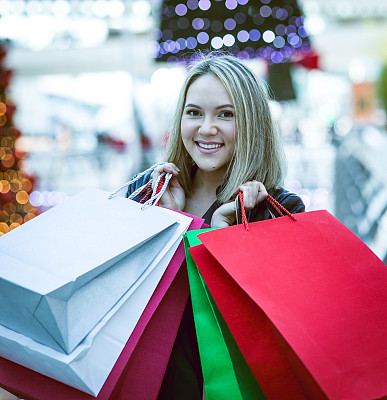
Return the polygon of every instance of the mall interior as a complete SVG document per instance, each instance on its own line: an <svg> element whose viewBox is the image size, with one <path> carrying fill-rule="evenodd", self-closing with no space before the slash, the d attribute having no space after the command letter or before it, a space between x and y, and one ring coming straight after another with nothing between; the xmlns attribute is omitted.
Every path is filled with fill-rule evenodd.
<svg viewBox="0 0 387 400"><path fill-rule="evenodd" d="M357 235L383 260L387 261L387 118L387 0L229 0L201 1L155 0L0 0L1 79L2 101L0 112L2 173L0 186L1 212L0 230L3 234L87 187L95 187L112 192L138 172L162 160L170 121L179 89L185 76L187 63L195 57L195 52L213 50L230 52L242 59L269 84L272 97L271 105L280 127L288 162L288 172L284 187L301 196L308 211L326 209Z"/></svg>
<svg viewBox="0 0 387 400"><path fill-rule="evenodd" d="M386 127L387 89L387 0L258 0L222 1L190 0L186 3L175 0L0 0L0 17L2 104L0 119L2 132L1 149L2 164L0 230L2 234L87 187L113 191L143 169L162 160L168 129L178 92L186 72L186 66L198 50L228 51L242 59L269 84L272 97L271 106L279 124L287 156L288 172L285 187L301 196L308 211L326 209L363 240L385 262L387 255L387 136Z"/></svg>
<svg viewBox="0 0 387 400"><path fill-rule="evenodd" d="M0 0L0 235L59 204L85 188L94 187L113 192L137 173L163 159L170 121L187 66L198 50L230 52L240 58L267 82L272 97L271 106L279 125L287 156L288 172L284 187L302 197L307 211L326 209L350 229L386 263L387 255L387 0L73 0ZM3 391L0 398L15 398Z"/></svg>

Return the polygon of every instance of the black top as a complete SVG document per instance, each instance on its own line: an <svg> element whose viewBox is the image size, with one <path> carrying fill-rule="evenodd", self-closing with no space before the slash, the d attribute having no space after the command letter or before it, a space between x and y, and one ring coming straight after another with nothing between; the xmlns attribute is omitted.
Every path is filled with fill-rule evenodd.
<svg viewBox="0 0 387 400"><path fill-rule="evenodd" d="M300 197L282 188L268 190L268 192L271 196L291 213L299 213L305 211L305 207ZM274 218L280 216L267 200L265 200L256 206L246 214L248 222L254 222ZM137 189L142 186L151 181L151 175L152 171L149 172L130 185L125 196L127 197ZM206 224L210 225L212 216L216 209L222 205L217 199L202 217L204 218ZM134 198L135 201L140 201L143 196L142 194Z"/></svg>

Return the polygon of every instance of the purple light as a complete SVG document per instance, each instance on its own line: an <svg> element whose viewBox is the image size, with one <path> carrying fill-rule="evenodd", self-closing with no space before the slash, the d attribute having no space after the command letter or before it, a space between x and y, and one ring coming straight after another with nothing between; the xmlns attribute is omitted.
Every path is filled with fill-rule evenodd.
<svg viewBox="0 0 387 400"><path fill-rule="evenodd" d="M233 30L236 26L236 21L234 19L230 18L229 18L224 21L224 27L228 30Z"/></svg>
<svg viewBox="0 0 387 400"><path fill-rule="evenodd" d="M261 46L262 52L262 57L267 58L265 59L270 59L271 54L273 51L271 47L267 46L268 47L264 47L262 48Z"/></svg>
<svg viewBox="0 0 387 400"><path fill-rule="evenodd" d="M302 39L297 35L295 35L292 39L292 45L294 48L298 48L301 47L302 43Z"/></svg>
<svg viewBox="0 0 387 400"><path fill-rule="evenodd" d="M164 47L168 46L165 42L161 42L163 43L160 43L160 50L161 54L165 54L169 51Z"/></svg>
<svg viewBox="0 0 387 400"><path fill-rule="evenodd" d="M249 59L250 57L249 53L245 51L242 51L238 53L238 58L243 60L244 59Z"/></svg>
<svg viewBox="0 0 387 400"><path fill-rule="evenodd" d="M285 44L286 43L284 38L282 36L278 36L274 39L273 44L276 48L282 48Z"/></svg>
<svg viewBox="0 0 387 400"><path fill-rule="evenodd" d="M288 25L286 28L286 33L287 35L291 34L295 34L297 30L295 26L293 25Z"/></svg>
<svg viewBox="0 0 387 400"><path fill-rule="evenodd" d="M203 18L204 24L204 25L203 29L206 30L210 27L210 20L207 18Z"/></svg>
<svg viewBox="0 0 387 400"><path fill-rule="evenodd" d="M186 14L187 13L187 9L186 5L182 4L178 4L175 8L175 12L177 15L182 16Z"/></svg>
<svg viewBox="0 0 387 400"><path fill-rule="evenodd" d="M198 5L198 0L188 0L187 3L187 7L192 10L196 10L197 9L199 4Z"/></svg>
<svg viewBox="0 0 387 400"><path fill-rule="evenodd" d="M223 41L220 37L216 36L218 37L214 37L211 41L211 46L216 49L220 49L223 45Z"/></svg>
<svg viewBox="0 0 387 400"><path fill-rule="evenodd" d="M270 57L273 63L281 63L283 60L283 55L278 51L274 51L271 55Z"/></svg>
<svg viewBox="0 0 387 400"><path fill-rule="evenodd" d="M173 17L175 15L175 11L173 6L166 6L165 8L164 6L162 13L163 11L163 14L169 18Z"/></svg>
<svg viewBox="0 0 387 400"><path fill-rule="evenodd" d="M169 58L168 56L167 63L173 63L179 61L178 57L174 56L170 56Z"/></svg>
<svg viewBox="0 0 387 400"><path fill-rule="evenodd" d="M305 53L309 53L311 52L311 48L309 43L305 43L303 44L302 44L301 48L301 52Z"/></svg>
<svg viewBox="0 0 387 400"><path fill-rule="evenodd" d="M261 36L260 32L256 29L252 29L252 31L251 29L249 33L250 39L250 40L254 41L254 42L259 40Z"/></svg>
<svg viewBox="0 0 387 400"><path fill-rule="evenodd" d="M237 12L239 13L236 13L234 17L235 21L239 24L243 24L246 20L246 15L243 13L241 12Z"/></svg>
<svg viewBox="0 0 387 400"><path fill-rule="evenodd" d="M268 4L272 1L270 0L261 0L261 3L266 4Z"/></svg>
<svg viewBox="0 0 387 400"><path fill-rule="evenodd" d="M297 17L295 16L291 16L288 20L289 25L296 25L297 19Z"/></svg>
<svg viewBox="0 0 387 400"><path fill-rule="evenodd" d="M211 2L208 0L199 0L199 8L204 11L208 10L211 6Z"/></svg>
<svg viewBox="0 0 387 400"><path fill-rule="evenodd" d="M238 2L240 5L244 5L248 3L249 0L238 0Z"/></svg>
<svg viewBox="0 0 387 400"><path fill-rule="evenodd" d="M262 36L263 40L267 43L272 43L275 38L275 34L270 30L268 30L264 32Z"/></svg>
<svg viewBox="0 0 387 400"><path fill-rule="evenodd" d="M158 54L160 54L160 46L158 42L156 41L152 41L151 46L151 51L152 57L158 57Z"/></svg>
<svg viewBox="0 0 387 400"><path fill-rule="evenodd" d="M286 29L285 25L281 24L280 24L275 27L275 33L280 36L282 36L286 33Z"/></svg>
<svg viewBox="0 0 387 400"><path fill-rule="evenodd" d="M304 26L300 26L302 27L299 27L298 31L298 35L303 38L306 38L308 36L305 30Z"/></svg>
<svg viewBox="0 0 387 400"><path fill-rule="evenodd" d="M209 40L209 35L205 32L200 32L197 36L197 41L201 44L206 44Z"/></svg>
<svg viewBox="0 0 387 400"><path fill-rule="evenodd" d="M269 6L265 5L260 8L260 15L265 18L270 16L272 12L271 8Z"/></svg>
<svg viewBox="0 0 387 400"><path fill-rule="evenodd" d="M249 40L249 34L246 30L242 30L238 32L237 37L240 42L245 42Z"/></svg>
<svg viewBox="0 0 387 400"><path fill-rule="evenodd" d="M290 47L285 45L281 50L281 52L284 56L288 58L289 57L292 55L293 51L294 50Z"/></svg>
<svg viewBox="0 0 387 400"><path fill-rule="evenodd" d="M159 29L155 29L154 34L156 40L160 40L162 36L162 31Z"/></svg>
<svg viewBox="0 0 387 400"><path fill-rule="evenodd" d="M170 52L170 49L174 47L173 46L171 47L170 45L172 41L171 40L167 40L169 41L164 42L164 48L166 52Z"/></svg>
<svg viewBox="0 0 387 400"><path fill-rule="evenodd" d="M297 26L299 27L303 25L303 18L304 20L303 16L299 16L301 17L297 17L296 22L296 26Z"/></svg>
<svg viewBox="0 0 387 400"><path fill-rule="evenodd" d="M230 46L234 45L235 41L235 37L234 36L230 34L226 34L223 38L223 42L225 46L232 47Z"/></svg>
<svg viewBox="0 0 387 400"><path fill-rule="evenodd" d="M169 45L169 50L171 53L176 54L180 49L180 47L176 42L172 41Z"/></svg>
<svg viewBox="0 0 387 400"><path fill-rule="evenodd" d="M279 8L276 12L275 16L276 16L277 19L281 20L285 20L288 16L288 12L284 9Z"/></svg>
<svg viewBox="0 0 387 400"><path fill-rule="evenodd" d="M187 39L186 44L187 48L192 49L194 49L197 45L197 41L194 37L190 37L188 38Z"/></svg>
<svg viewBox="0 0 387 400"><path fill-rule="evenodd" d="M239 3L235 0L226 0L225 4L228 9L232 10L236 8L238 4Z"/></svg>
<svg viewBox="0 0 387 400"><path fill-rule="evenodd" d="M250 58L254 57L255 53L254 49L251 47L247 47L243 50L249 54Z"/></svg>
<svg viewBox="0 0 387 400"><path fill-rule="evenodd" d="M197 30L201 30L204 26L204 21L200 18L195 18L192 22L192 24L193 28Z"/></svg>
<svg viewBox="0 0 387 400"><path fill-rule="evenodd" d="M184 50L186 47L186 40L184 38L181 38L177 39L176 43L179 45L180 49L180 50Z"/></svg>
<svg viewBox="0 0 387 400"><path fill-rule="evenodd" d="M167 29L165 30L164 30L162 34L162 38L165 40L171 40L173 38L173 34L171 30Z"/></svg>
<svg viewBox="0 0 387 400"><path fill-rule="evenodd" d="M289 43L290 44L294 47L298 47L297 46L301 40L299 36L294 33L292 33L288 35L288 39L287 39Z"/></svg>

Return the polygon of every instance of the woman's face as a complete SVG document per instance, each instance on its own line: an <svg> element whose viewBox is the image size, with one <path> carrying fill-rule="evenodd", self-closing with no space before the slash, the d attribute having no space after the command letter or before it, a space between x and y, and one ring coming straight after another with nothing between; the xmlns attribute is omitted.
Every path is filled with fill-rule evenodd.
<svg viewBox="0 0 387 400"><path fill-rule="evenodd" d="M224 86L218 78L212 74L207 74L198 78L192 83L187 92L181 123L181 132L183 144L193 160L201 170L209 172L215 171L225 173L234 151L236 130L234 106Z"/></svg>

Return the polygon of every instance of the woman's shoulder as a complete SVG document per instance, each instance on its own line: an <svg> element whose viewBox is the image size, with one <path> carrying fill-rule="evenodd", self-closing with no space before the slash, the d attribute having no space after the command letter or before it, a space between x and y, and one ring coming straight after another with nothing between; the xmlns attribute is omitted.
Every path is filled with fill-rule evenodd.
<svg viewBox="0 0 387 400"><path fill-rule="evenodd" d="M296 213L305 212L305 206L301 198L297 195L281 187L269 190L269 194L292 214Z"/></svg>

